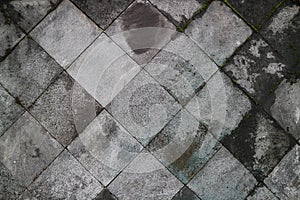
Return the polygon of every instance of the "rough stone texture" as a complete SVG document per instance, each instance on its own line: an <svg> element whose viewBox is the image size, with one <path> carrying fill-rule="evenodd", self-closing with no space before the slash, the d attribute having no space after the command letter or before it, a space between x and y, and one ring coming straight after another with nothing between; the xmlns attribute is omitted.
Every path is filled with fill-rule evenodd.
<svg viewBox="0 0 300 200"><path fill-rule="evenodd" d="M142 65L148 63L157 52L170 41L172 35L175 34L176 30L175 26L164 16L146 0L137 0L128 8L113 23L106 31L107 34L124 50L129 53L129 54L138 64Z"/></svg>
<svg viewBox="0 0 300 200"><path fill-rule="evenodd" d="M179 190L183 185L183 184L174 177L169 171L165 169L163 165L158 162L151 154L146 151L142 151L133 161L108 187L110 191L117 196L118 199L128 200L137 199L162 200L170 200Z"/></svg>
<svg viewBox="0 0 300 200"><path fill-rule="evenodd" d="M39 173L50 164L63 148L57 141L52 138L49 134L30 114L26 112L22 116L0 139L0 162L2 162L14 177L24 186L28 186Z"/></svg>
<svg viewBox="0 0 300 200"><path fill-rule="evenodd" d="M295 144L295 143L284 131L278 124L268 117L265 113L255 110L247 115L246 119L241 122L239 126L232 134L227 136L222 140L222 144L228 148L234 156L242 162L257 178L257 179L262 180L266 177L282 158Z"/></svg>
<svg viewBox="0 0 300 200"><path fill-rule="evenodd" d="M227 0L230 5L236 9L239 14L243 17L244 17L247 22L251 24L256 28L260 28L267 18L273 11L277 5L282 1L280 0L263 0L265 1L257 0Z"/></svg>
<svg viewBox="0 0 300 200"><path fill-rule="evenodd" d="M6 92L4 88L0 86L0 136L16 121L24 111L24 109L18 104L17 103L15 99Z"/></svg>
<svg viewBox="0 0 300 200"><path fill-rule="evenodd" d="M204 167L192 180L188 185L202 200L208 200L215 199L213 200L236 199L244 199L253 188L256 183L255 179L250 172L223 147L218 152Z"/></svg>
<svg viewBox="0 0 300 200"><path fill-rule="evenodd" d="M152 4L156 7L164 14L177 26L183 23L187 22L188 19L192 18L193 15L201 8L203 4L198 1L194 0L187 0L183 1L179 0L166 0L162 1L158 0L150 0ZM204 2L203 0L201 1Z"/></svg>
<svg viewBox="0 0 300 200"><path fill-rule="evenodd" d="M75 158L77 158L83 165L88 170L105 186L109 184L113 178L115 178L122 169L142 150L142 146L117 122L112 118L112 116L105 111L104 111L94 120L90 124L68 148Z"/></svg>
<svg viewBox="0 0 300 200"><path fill-rule="evenodd" d="M231 56L237 47L238 47L251 35L252 31L239 17L234 14L230 8L220 1L213 1L210 5L207 10L203 15L192 22L186 30L186 32L204 51L208 53L211 58L220 66Z"/></svg>
<svg viewBox="0 0 300 200"><path fill-rule="evenodd" d="M102 106L105 106L111 102L111 101L124 87L140 70L140 67L122 50L109 38L105 34L101 34L101 36L80 56L68 70L68 73L84 87L95 99L99 101Z"/></svg>
<svg viewBox="0 0 300 200"><path fill-rule="evenodd" d="M174 98L169 95L156 81L145 72L141 71L113 100L107 109L126 129L144 145L146 145L171 119L179 110L181 106L176 102Z"/></svg>
<svg viewBox="0 0 300 200"><path fill-rule="evenodd" d="M224 71L244 89L256 100L260 102L272 92L278 85L289 69L288 65L283 60L259 35L253 35L253 37L230 59L229 63L225 66Z"/></svg>
<svg viewBox="0 0 300 200"><path fill-rule="evenodd" d="M21 0L23 1L17 0L13 0L5 2L4 7L5 5L5 11L10 18L24 30L28 32L49 12L55 8L56 6L61 0L32 0L28 1Z"/></svg>
<svg viewBox="0 0 300 200"><path fill-rule="evenodd" d="M51 13L39 24L33 30L30 34L62 67L67 68L70 63L100 34L100 31L96 25L91 21L79 10L68 0L64 0L58 7L56 10Z"/></svg>
<svg viewBox="0 0 300 200"><path fill-rule="evenodd" d="M273 193L264 186L260 187L256 188L256 189L253 194L249 195L247 198L247 200L279 200Z"/></svg>
<svg viewBox="0 0 300 200"><path fill-rule="evenodd" d="M200 200L188 187L184 186L172 199L173 200Z"/></svg>
<svg viewBox="0 0 300 200"><path fill-rule="evenodd" d="M94 21L103 29L107 28L119 14L128 7L133 0L97 0L99 1L91 0L71 0L84 12Z"/></svg>
<svg viewBox="0 0 300 200"><path fill-rule="evenodd" d="M97 196L97 197L92 200L117 200L117 198L107 189L103 189Z"/></svg>
<svg viewBox="0 0 300 200"><path fill-rule="evenodd" d="M280 199L284 200L299 199L300 197L300 177L299 173L300 163L300 146L296 145L281 161L265 181L265 182L272 192L276 194Z"/></svg>
<svg viewBox="0 0 300 200"><path fill-rule="evenodd" d="M291 3L291 1L287 1L284 4L269 21L264 27L261 32L263 36L268 42L272 44L273 47L285 57L288 63L292 66L297 64L300 60L300 36L299 38L300 30L300 4Z"/></svg>
<svg viewBox="0 0 300 200"><path fill-rule="evenodd" d="M0 162L0 199L6 200L6 199L10 200L11 199L17 199L17 198L25 189L25 187L21 185L17 179L13 177L12 173Z"/></svg>
<svg viewBox="0 0 300 200"><path fill-rule="evenodd" d="M101 107L83 88L66 73L64 72L58 77L35 103L30 111L33 115L61 144L66 145L70 143L78 134L82 132L87 125L95 118L100 111Z"/></svg>
<svg viewBox="0 0 300 200"><path fill-rule="evenodd" d="M207 129L200 123L190 114L186 111L182 109L164 128L149 144L148 149L152 152L154 156L160 160L162 164L168 168L175 176L185 184L189 182L192 178L205 164L217 151L221 146L217 141L211 134L207 132Z"/></svg>
<svg viewBox="0 0 300 200"><path fill-rule="evenodd" d="M3 61L0 64L0 83L22 104L26 107L29 107L42 93L51 82L53 79L62 69L36 42L29 38L25 38L25 39L21 41L14 51Z"/></svg>
<svg viewBox="0 0 300 200"><path fill-rule="evenodd" d="M199 48L197 44L183 34L179 34L176 38L166 45L154 58L145 68L158 82L162 85L183 105L184 105L194 96L197 89L213 75L218 69L218 68L203 51Z"/></svg>
<svg viewBox="0 0 300 200"><path fill-rule="evenodd" d="M221 72L217 72L207 83L203 89L199 91L193 99L187 104L186 109L196 117L199 121L207 126L209 131L220 141L225 135L229 135L231 131L235 129L246 114L251 108L251 103L247 96L242 93L239 89L235 87L229 78Z"/></svg>
<svg viewBox="0 0 300 200"><path fill-rule="evenodd" d="M101 192L102 188L101 184L86 171L75 159L72 155L65 150L30 186L29 189L32 193L33 197L40 199L91 199L95 198L97 194Z"/></svg>

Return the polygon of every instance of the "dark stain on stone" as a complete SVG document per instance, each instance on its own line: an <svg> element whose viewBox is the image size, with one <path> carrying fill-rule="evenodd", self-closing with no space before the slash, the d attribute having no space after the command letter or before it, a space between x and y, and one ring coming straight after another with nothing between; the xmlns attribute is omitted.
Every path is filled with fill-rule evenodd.
<svg viewBox="0 0 300 200"><path fill-rule="evenodd" d="M105 188L106 189L104 189L92 200L117 200L109 190Z"/></svg>
<svg viewBox="0 0 300 200"><path fill-rule="evenodd" d="M102 129L107 137L108 138L115 138L117 135L120 129L119 127L113 119L106 117L105 122L102 126Z"/></svg>

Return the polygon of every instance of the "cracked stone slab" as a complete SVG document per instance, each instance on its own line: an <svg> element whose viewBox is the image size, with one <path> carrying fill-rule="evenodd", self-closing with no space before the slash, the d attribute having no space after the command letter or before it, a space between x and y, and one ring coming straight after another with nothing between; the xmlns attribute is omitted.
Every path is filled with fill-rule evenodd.
<svg viewBox="0 0 300 200"><path fill-rule="evenodd" d="M250 172L223 147L217 152L217 153L192 180L188 185L200 198L202 200L208 200L215 199L213 200L234 199L244 199L248 194L254 187L257 181Z"/></svg>
<svg viewBox="0 0 300 200"><path fill-rule="evenodd" d="M300 179L299 175L300 161L300 149L299 145L296 145L280 162L273 171L268 177L265 181L266 184L271 191L276 194L279 198L283 200L298 199L300 198Z"/></svg>
<svg viewBox="0 0 300 200"><path fill-rule="evenodd" d="M172 96L169 95L152 77L142 70L113 100L107 108L108 112L110 112L114 118L120 122L132 135L144 145L145 145L167 124L180 109L181 107Z"/></svg>
<svg viewBox="0 0 300 200"><path fill-rule="evenodd" d="M221 72L216 72L212 77L202 89L193 97L191 101L187 104L186 109L197 118L200 122L208 127L209 132L213 134L219 141L225 136L231 134L231 130L232 131L237 128L239 123L251 108L252 107L251 102L249 99L241 90L234 86L230 79L224 74Z"/></svg>
<svg viewBox="0 0 300 200"><path fill-rule="evenodd" d="M14 125L10 127L6 133L0 138L0 160L17 180L24 186L28 186L40 172L48 166L54 159L63 149L61 145L54 139L50 135L27 111L20 118Z"/></svg>
<svg viewBox="0 0 300 200"><path fill-rule="evenodd" d="M257 179L262 181L272 170L277 164L284 156L295 144L294 140L288 136L280 126L273 120L264 113L259 111L254 110L247 115L247 116L240 124L238 128L230 135L223 137L222 144L229 149L234 156L241 161L248 170L257 177Z"/></svg>
<svg viewBox="0 0 300 200"><path fill-rule="evenodd" d="M218 69L217 65L200 49L198 45L189 38L183 34L179 34L176 38L171 41L145 66L145 70L147 71L167 90L183 105L184 105L194 96L197 89L207 81Z"/></svg>
<svg viewBox="0 0 300 200"><path fill-rule="evenodd" d="M163 15L146 0L138 0L131 5L118 17L106 31L107 34L125 51L139 64L142 65L147 64L159 50L163 48L170 40L172 36L176 31L176 27Z"/></svg>
<svg viewBox="0 0 300 200"><path fill-rule="evenodd" d="M101 36L78 58L71 66L68 70L68 73L77 81L104 107L108 105L111 101L125 86L141 69L134 61L109 38L105 34L101 34Z"/></svg>
<svg viewBox="0 0 300 200"><path fill-rule="evenodd" d="M192 191L186 186L185 186L171 199L174 200L200 200L193 191Z"/></svg>
<svg viewBox="0 0 300 200"><path fill-rule="evenodd" d="M247 22L251 24L256 28L260 28L262 24L263 24L270 14L272 14L277 5L282 1L280 0L266 0L262 1L258 0L227 0L228 3L237 10L238 13L243 17L244 17Z"/></svg>
<svg viewBox="0 0 300 200"><path fill-rule="evenodd" d="M24 38L9 56L5 60L0 63L0 82L19 102L26 107L29 107L42 93L55 77L59 73L63 70L36 42L29 38Z"/></svg>
<svg viewBox="0 0 300 200"><path fill-rule="evenodd" d="M163 165L156 160L149 152L143 151L135 158L115 180L109 185L108 189L119 199L127 200L136 199L162 200L171 199L184 185L172 175L169 171L165 169Z"/></svg>
<svg viewBox="0 0 300 200"><path fill-rule="evenodd" d="M242 46L224 67L224 71L244 89L256 100L260 102L265 98L271 94L273 90L277 87L280 82L290 68L288 65L259 35L253 35L253 37Z"/></svg>
<svg viewBox="0 0 300 200"><path fill-rule="evenodd" d="M24 108L21 107L11 95L6 92L4 88L0 86L0 136L19 118L24 111Z"/></svg>
<svg viewBox="0 0 300 200"><path fill-rule="evenodd" d="M226 4L220 1L213 1L203 15L192 22L186 30L186 33L220 66L224 63L245 40L252 34L252 30L236 15L233 12Z"/></svg>
<svg viewBox="0 0 300 200"><path fill-rule="evenodd" d="M183 110L178 113L150 143L147 147L153 155L177 177L182 182L186 184L191 180L206 163L221 147L220 143L210 134L204 126L200 123L190 114L187 111Z"/></svg>
<svg viewBox="0 0 300 200"><path fill-rule="evenodd" d="M292 66L297 64L300 60L300 36L299 38L300 30L300 5L290 1L286 1L283 5L268 22L261 31L261 33L266 40L282 55L286 58L287 62Z"/></svg>
<svg viewBox="0 0 300 200"><path fill-rule="evenodd" d="M65 150L51 164L30 186L29 189L33 197L40 199L91 199L96 198L97 194L101 192L103 188L101 184L85 170L73 156Z"/></svg>
<svg viewBox="0 0 300 200"><path fill-rule="evenodd" d="M54 9L61 0L36 0L24 1L16 0L12 0L5 3L4 2L5 10L5 11L10 18L24 30L28 33L40 20L42 20L45 15Z"/></svg>
<svg viewBox="0 0 300 200"><path fill-rule="evenodd" d="M177 26L181 24L186 23L188 19L192 18L195 13L202 7L205 0L195 1L197 0L188 0L184 1L178 0L166 0L162 1L158 0L150 0L152 4L156 7L164 14Z"/></svg>
<svg viewBox="0 0 300 200"><path fill-rule="evenodd" d="M138 153L142 150L142 146L108 113L104 110L97 118L93 120L72 144L68 148L70 151L83 165L88 170L106 187L132 159L138 155Z"/></svg>
<svg viewBox="0 0 300 200"><path fill-rule="evenodd" d="M64 0L63 2L40 23L36 26L30 34L62 67L67 68L85 48L89 46L97 37L100 33L99 28L90 20L77 8L68 0Z"/></svg>
<svg viewBox="0 0 300 200"><path fill-rule="evenodd" d="M86 91L70 76L67 73L63 72L49 87L30 109L30 113L63 145L68 145L78 134L82 132L87 125L99 114L102 108Z"/></svg>
<svg viewBox="0 0 300 200"><path fill-rule="evenodd" d="M117 199L109 190L105 188L106 189L104 189L98 194L96 198L92 199L95 200L117 200Z"/></svg>
<svg viewBox="0 0 300 200"><path fill-rule="evenodd" d="M94 21L103 29L107 28L119 15L123 11L130 5L133 0L99 0L101 1L88 0L84 1L80 0L71 0L84 12Z"/></svg>
<svg viewBox="0 0 300 200"><path fill-rule="evenodd" d="M279 200L273 193L264 186L260 186L262 187L257 187L253 194L251 194L248 196L246 200Z"/></svg>

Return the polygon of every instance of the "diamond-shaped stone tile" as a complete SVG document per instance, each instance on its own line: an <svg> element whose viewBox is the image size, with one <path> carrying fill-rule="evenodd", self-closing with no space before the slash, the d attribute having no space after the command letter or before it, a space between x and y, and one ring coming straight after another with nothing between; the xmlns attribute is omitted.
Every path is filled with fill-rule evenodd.
<svg viewBox="0 0 300 200"><path fill-rule="evenodd" d="M300 30L300 5L295 4L288 0L284 4L268 22L264 27L261 32L264 38L279 52L286 58L287 62L291 65L297 64L300 60L300 36L299 38Z"/></svg>
<svg viewBox="0 0 300 200"><path fill-rule="evenodd" d="M97 197L92 200L117 200L117 198L107 189L103 189L97 196Z"/></svg>
<svg viewBox="0 0 300 200"><path fill-rule="evenodd" d="M92 199L96 197L98 193L100 193L102 189L102 185L86 171L72 155L65 150L59 156L30 186L29 189L31 192L33 197L40 199Z"/></svg>
<svg viewBox="0 0 300 200"><path fill-rule="evenodd" d="M223 147L217 153L192 180L188 185L202 200L208 200L215 199L213 200L236 199L244 199L248 194L254 187L256 183L256 180L250 172L237 160Z"/></svg>
<svg viewBox="0 0 300 200"><path fill-rule="evenodd" d="M195 40L204 51L208 53L211 58L220 66L231 56L237 47L238 47L251 35L252 31L250 27L249 27L236 15L233 12L226 4L219 1L213 1L203 15L192 22L186 30L186 32L191 38Z"/></svg>
<svg viewBox="0 0 300 200"><path fill-rule="evenodd" d="M89 0L81 1L83 0L72 0L75 4L103 29L104 29L116 19L121 12L127 8L133 0L103 0L99 1Z"/></svg>
<svg viewBox="0 0 300 200"><path fill-rule="evenodd" d="M111 101L124 87L141 69L134 61L109 38L105 34L101 34L101 36L80 56L68 70L68 73L76 80L103 106L105 106L111 102Z"/></svg>
<svg viewBox="0 0 300 200"><path fill-rule="evenodd" d="M61 0L36 0L24 1L16 0L13 0L5 2L4 7L5 5L5 11L12 20L16 23L24 30L28 32L49 12L55 8L56 6Z"/></svg>
<svg viewBox="0 0 300 200"><path fill-rule="evenodd" d="M47 131L27 112L22 115L22 116L14 125L9 128L7 132L0 138L0 160L17 180L25 186L28 186L38 174L50 164L63 148L55 139L53 139Z"/></svg>
<svg viewBox="0 0 300 200"><path fill-rule="evenodd" d="M171 199L174 200L200 200L195 194L194 192L190 190L187 186L185 186Z"/></svg>
<svg viewBox="0 0 300 200"><path fill-rule="evenodd" d="M36 102L30 110L34 117L57 139L61 144L66 145L70 143L78 134L82 132L87 125L95 118L102 108L77 82L72 79L73 78L66 73L64 71L50 86Z"/></svg>
<svg viewBox="0 0 300 200"><path fill-rule="evenodd" d="M289 67L277 53L258 35L253 35L253 37L242 46L230 60L228 64L225 65L224 71L243 88L255 99L259 101L263 100L267 96L274 90L280 82L289 68Z"/></svg>
<svg viewBox="0 0 300 200"><path fill-rule="evenodd" d="M257 187L254 192L247 197L247 200L279 200L273 193L264 186L260 186L262 187Z"/></svg>
<svg viewBox="0 0 300 200"><path fill-rule="evenodd" d="M217 151L221 146L215 138L209 133L208 133L206 128L200 123L190 114L186 111L182 110L175 116L153 140L149 143L148 148L153 154L156 158L160 160L164 166L165 166L180 180L184 183L188 183L190 180L205 164Z"/></svg>
<svg viewBox="0 0 300 200"><path fill-rule="evenodd" d="M16 101L13 97L6 92L4 88L0 86L0 137L5 131L5 130L9 128L20 116L24 111L24 110Z"/></svg>
<svg viewBox="0 0 300 200"><path fill-rule="evenodd" d="M268 117L265 113L258 111L254 110L253 112L249 113L245 119L241 122L239 126L232 134L227 136L222 139L222 144L228 148L236 158L240 160L259 180L263 180L271 171L288 151L296 144L284 131L277 123Z"/></svg>
<svg viewBox="0 0 300 200"><path fill-rule="evenodd" d="M185 105L194 95L197 89L215 73L218 69L217 65L199 48L199 46L186 36L183 34L179 34L176 38L166 45L153 59L145 68L148 72L176 98L181 104Z"/></svg>
<svg viewBox="0 0 300 200"><path fill-rule="evenodd" d="M70 151L83 165L88 170L105 186L109 184L112 179L116 177L121 170L142 150L142 146L108 113L104 110L97 118L93 120L72 144L68 148Z"/></svg>
<svg viewBox="0 0 300 200"><path fill-rule="evenodd" d="M175 26L163 15L146 0L137 0L120 15L105 32L124 50L129 53L136 62L141 65L148 63L152 58L163 46L170 41L171 37L176 31Z"/></svg>
<svg viewBox="0 0 300 200"><path fill-rule="evenodd" d="M91 21L78 9L68 0L64 0L58 7L56 10L51 13L39 24L33 30L30 34L62 67L67 68L86 47L91 44L94 39L100 34L99 28Z"/></svg>
<svg viewBox="0 0 300 200"><path fill-rule="evenodd" d="M231 131L235 129L246 114L251 108L251 103L247 96L239 89L235 87L229 78L221 72L217 72L207 83L202 90L200 90L192 100L187 104L186 109L196 117L199 121L207 126L209 131L219 140L226 135L230 135Z"/></svg>
<svg viewBox="0 0 300 200"><path fill-rule="evenodd" d="M146 151L144 151L138 155L112 183L108 187L111 192L116 195L117 198L126 200L137 199L162 200L171 199L179 190L183 185L180 181L175 178L169 171L165 169L163 165L158 162L151 154Z"/></svg>
<svg viewBox="0 0 300 200"><path fill-rule="evenodd" d="M247 22L258 28L263 24L266 19L273 11L276 7L282 1L280 0L266 0L262 1L258 0L227 0L228 3L243 17L244 17Z"/></svg>
<svg viewBox="0 0 300 200"><path fill-rule="evenodd" d="M0 63L0 83L15 97L26 107L28 107L38 98L51 82L56 75L61 72L62 68L39 46L36 42L29 38L24 38L9 56L5 60Z"/></svg>
<svg viewBox="0 0 300 200"><path fill-rule="evenodd" d="M273 171L268 177L265 181L266 184L271 191L276 194L279 198L283 200L298 199L300 198L300 177L299 173L300 165L300 146L296 145L280 162Z"/></svg>
<svg viewBox="0 0 300 200"><path fill-rule="evenodd" d="M113 100L107 109L126 129L144 145L146 145L171 119L180 109L181 107L175 100L172 96L171 96L150 76L144 71L141 71Z"/></svg>

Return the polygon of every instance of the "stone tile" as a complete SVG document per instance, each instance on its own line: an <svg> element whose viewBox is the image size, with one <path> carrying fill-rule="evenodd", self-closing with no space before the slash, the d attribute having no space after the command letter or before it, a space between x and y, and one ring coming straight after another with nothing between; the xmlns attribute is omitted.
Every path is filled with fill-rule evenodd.
<svg viewBox="0 0 300 200"><path fill-rule="evenodd" d="M95 120L93 120L72 144L68 148L77 160L82 163L84 167L92 173L104 186L108 185L129 162L142 150L142 146L108 113L104 110Z"/></svg>
<svg viewBox="0 0 300 200"><path fill-rule="evenodd" d="M188 19L192 18L195 13L202 7L205 0L195 1L197 0L188 0L184 1L178 0L166 0L162 1L156 0L150 0L152 4L156 7L164 14L177 26L181 24L186 23Z"/></svg>
<svg viewBox="0 0 300 200"><path fill-rule="evenodd" d="M30 185L29 189L34 197L41 199L91 199L95 198L97 194L101 192L102 188L101 184L86 171L76 160L72 155L65 150L34 182Z"/></svg>
<svg viewBox="0 0 300 200"><path fill-rule="evenodd" d="M38 200L38 199L32 196L31 192L26 189L23 193L18 199L21 200Z"/></svg>
<svg viewBox="0 0 300 200"><path fill-rule="evenodd" d="M200 200L188 187L184 186L172 199L173 200Z"/></svg>
<svg viewBox="0 0 300 200"><path fill-rule="evenodd" d="M24 109L17 103L15 99L6 92L3 87L0 86L0 135L1 137L3 133L19 118L24 111Z"/></svg>
<svg viewBox="0 0 300 200"><path fill-rule="evenodd" d="M218 152L192 180L188 185L202 200L208 200L215 199L213 200L234 199L244 199L248 194L254 187L256 183L256 180L248 170L237 160L223 147Z"/></svg>
<svg viewBox="0 0 300 200"><path fill-rule="evenodd" d="M146 0L137 0L120 15L105 32L140 65L147 64L159 50L167 44L170 40L172 36L176 31L176 27L164 16Z"/></svg>
<svg viewBox="0 0 300 200"><path fill-rule="evenodd" d="M117 200L117 198L107 189L103 189L97 196L97 197L92 200Z"/></svg>
<svg viewBox="0 0 300 200"><path fill-rule="evenodd" d="M182 182L186 184L191 180L206 163L217 151L221 146L219 142L209 133L208 133L206 128L200 123L190 114L186 111L182 110L173 118L155 138L151 141L147 147L158 160L165 166Z"/></svg>
<svg viewBox="0 0 300 200"><path fill-rule="evenodd" d="M83 88L66 73L64 72L56 79L44 93L35 103L31 108L30 111L37 120L58 140L61 144L66 145L70 143L78 134L82 132L87 125L95 118L102 108Z"/></svg>
<svg viewBox="0 0 300 200"><path fill-rule="evenodd" d="M55 139L53 139L47 131L28 113L26 112L14 125L10 127L6 133L0 138L0 162L2 162L11 173L22 185L27 186L31 183L38 174L50 164L63 148Z"/></svg>
<svg viewBox="0 0 300 200"><path fill-rule="evenodd" d="M112 183L108 187L111 192L116 195L117 198L126 200L137 199L162 200L171 199L179 190L183 185L180 181L179 181L156 160L151 154L146 151L144 151L138 155Z"/></svg>
<svg viewBox="0 0 300 200"><path fill-rule="evenodd" d="M279 198L283 200L298 199L300 198L300 179L299 175L300 161L300 149L299 145L296 145L281 161L272 172L265 181L266 184L271 191L276 194Z"/></svg>
<svg viewBox="0 0 300 200"><path fill-rule="evenodd" d="M28 107L37 99L53 80L57 74L61 72L62 68L35 42L29 38L24 38L9 56L5 60L0 63L0 82L20 103L26 107Z"/></svg>
<svg viewBox="0 0 300 200"><path fill-rule="evenodd" d="M84 1L80 0L71 0L84 12L94 21L103 29L107 28L121 13L124 10L130 5L133 0L99 0L101 1L88 0Z"/></svg>
<svg viewBox="0 0 300 200"><path fill-rule="evenodd" d="M156 81L145 72L141 71L113 100L107 108L110 113L135 137L145 146L171 119L180 109L181 107Z"/></svg>
<svg viewBox="0 0 300 200"><path fill-rule="evenodd" d="M22 193L25 189L25 187L21 185L17 179L13 177L13 176L10 170L8 170L0 161L0 199L6 200L7 199L17 199L19 195L23 194Z"/></svg>
<svg viewBox="0 0 300 200"><path fill-rule="evenodd" d="M133 60L110 39L105 34L101 34L101 36L78 58L68 70L68 73L84 87L94 98L100 102L102 106L105 106L111 102L111 101L124 87L141 69Z"/></svg>
<svg viewBox="0 0 300 200"><path fill-rule="evenodd" d="M279 200L273 193L264 186L260 186L262 187L257 187L253 194L250 194L247 198L247 200Z"/></svg>
<svg viewBox="0 0 300 200"><path fill-rule="evenodd" d="M245 167L251 171L257 179L262 180L266 177L282 158L295 144L295 143L284 131L277 123L270 118L264 113L256 110L254 110L247 115L247 116L240 124L238 128L230 135L226 136L221 142L225 146L231 151L233 155L243 163Z"/></svg>
<svg viewBox="0 0 300 200"><path fill-rule="evenodd" d="M261 32L264 38L279 52L283 55L291 66L297 64L300 60L300 39L299 35L300 31L300 5L295 4L290 1L286 1L284 4L268 22L264 27Z"/></svg>
<svg viewBox="0 0 300 200"><path fill-rule="evenodd" d="M227 0L228 3L237 10L237 11L241 16L245 18L245 20L256 28L260 28L267 18L281 1L282 0L266 0L262 1L258 0L246 0L248 1L242 0Z"/></svg>
<svg viewBox="0 0 300 200"><path fill-rule="evenodd" d="M220 1L213 1L210 5L205 13L201 17L194 20L189 26L186 30L186 32L204 51L208 53L211 58L220 66L231 56L236 49L238 47L250 36L252 32L251 28L246 25L239 17L234 14L232 10Z"/></svg>
<svg viewBox="0 0 300 200"><path fill-rule="evenodd" d="M96 25L91 21L78 9L68 0L64 0L58 7L56 10L51 13L39 24L33 30L30 34L62 67L67 68L83 50L91 44L94 40L100 33L100 31Z"/></svg>
<svg viewBox="0 0 300 200"><path fill-rule="evenodd" d="M7 14L16 23L24 30L28 33L38 22L42 20L44 16L56 7L57 5L61 0L34 0L28 1L12 0L4 3L5 8L6 7L5 11Z"/></svg>
<svg viewBox="0 0 300 200"><path fill-rule="evenodd" d="M241 47L225 66L224 71L244 89L247 91L250 96L254 97L254 99L260 102L272 92L278 85L282 79L286 74L290 67L283 60L259 35L252 35L254 36Z"/></svg>
<svg viewBox="0 0 300 200"><path fill-rule="evenodd" d="M225 136L230 134L233 130L237 128L240 122L246 114L252 108L251 102L246 95L244 95L242 91L235 87L229 78L221 72L217 72L207 83L202 90L200 90L192 100L187 104L186 109L198 119L199 121L207 126L209 131L219 140L220 140Z"/></svg>
<svg viewBox="0 0 300 200"><path fill-rule="evenodd" d="M183 105L184 105L194 96L197 89L213 75L218 69L214 62L199 48L199 46L186 36L183 34L179 34L176 38L166 45L153 59L146 65L145 69L163 86Z"/></svg>

